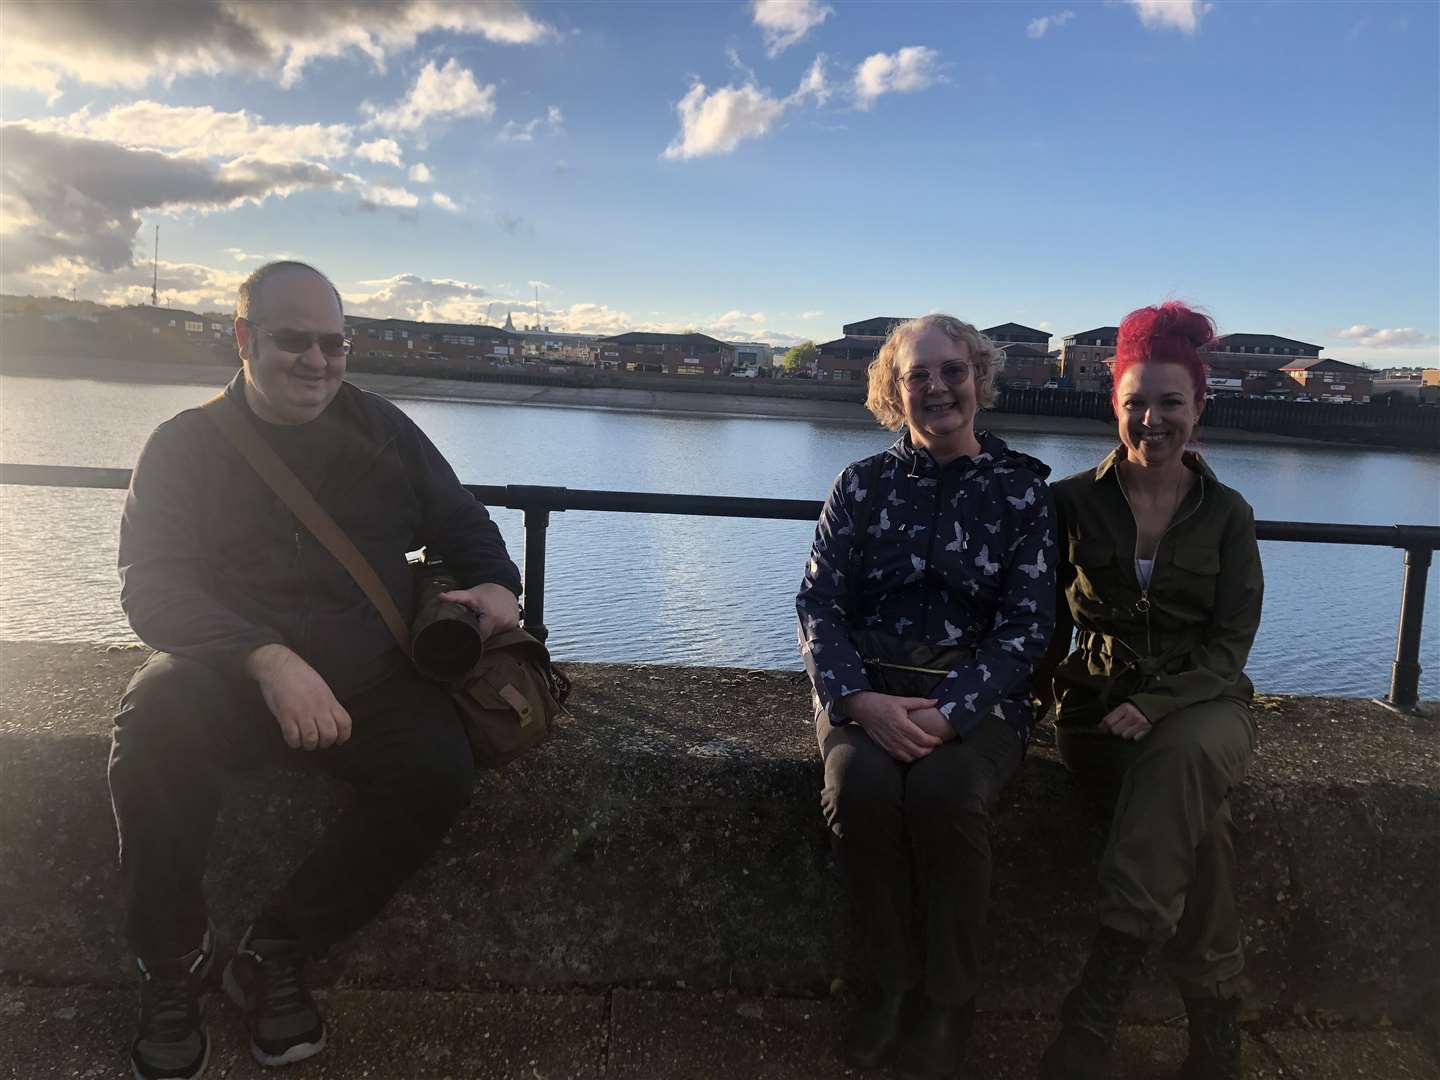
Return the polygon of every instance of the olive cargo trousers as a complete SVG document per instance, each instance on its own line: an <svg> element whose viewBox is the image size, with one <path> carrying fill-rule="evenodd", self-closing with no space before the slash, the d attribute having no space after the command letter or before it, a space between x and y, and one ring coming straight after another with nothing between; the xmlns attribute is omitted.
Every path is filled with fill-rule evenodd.
<svg viewBox="0 0 1440 1080"><path fill-rule="evenodd" d="M1131 741L1063 721L1057 736L1062 761L1079 782L1112 808L1109 833L1099 871L1099 922L1108 927L1164 946L1163 957L1167 969L1185 997L1230 997L1245 964L1235 897L1234 827L1227 797L1243 779L1254 751L1255 731L1247 699L1222 698L1186 707L1161 719L1143 739Z"/></svg>

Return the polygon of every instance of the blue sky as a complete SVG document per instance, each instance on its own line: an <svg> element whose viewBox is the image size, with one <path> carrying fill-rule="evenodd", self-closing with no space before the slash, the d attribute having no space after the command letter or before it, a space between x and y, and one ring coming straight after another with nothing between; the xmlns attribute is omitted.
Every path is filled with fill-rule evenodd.
<svg viewBox="0 0 1440 1080"><path fill-rule="evenodd" d="M162 293L176 306L227 307L242 274L276 253L306 258L333 275L354 311L470 321L530 307L538 286L545 322L557 329L701 328L732 339L825 340L854 318L946 310L984 326L1013 319L1061 335L1117 321L1131 308L1175 296L1206 306L1224 331L1272 332L1326 345L1329 355L1383 366L1440 363L1440 85L1436 4L1186 2L474 4L419 0L376 5L347 0L285 7L202 0L182 5L6 5L0 267L5 291L70 293L111 302L148 299L152 225L161 224Z"/></svg>

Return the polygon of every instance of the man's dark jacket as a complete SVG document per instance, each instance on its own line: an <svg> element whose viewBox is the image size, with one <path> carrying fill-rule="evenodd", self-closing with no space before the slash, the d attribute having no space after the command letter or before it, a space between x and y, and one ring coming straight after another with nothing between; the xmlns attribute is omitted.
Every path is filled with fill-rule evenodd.
<svg viewBox="0 0 1440 1080"><path fill-rule="evenodd" d="M341 701L386 679L404 661L381 617L340 564L317 542L197 407L162 423L147 441L134 471L121 526L119 562L124 610L136 634L151 648L198 660L236 678L243 676L244 659L260 645L284 643L312 664ZM394 404L346 383L319 420L328 466L312 485L313 494L371 563L403 613L413 609L413 582L405 554L424 546L439 554L464 587L496 582L520 595L520 576L489 513L461 485L448 463L420 429ZM224 390L265 434L266 427L245 406L242 374Z"/></svg>

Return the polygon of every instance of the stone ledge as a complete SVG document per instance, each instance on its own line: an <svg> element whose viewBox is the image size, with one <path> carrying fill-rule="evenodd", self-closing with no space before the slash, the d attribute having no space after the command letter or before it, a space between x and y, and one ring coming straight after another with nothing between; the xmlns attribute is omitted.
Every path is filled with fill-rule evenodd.
<svg viewBox="0 0 1440 1080"><path fill-rule="evenodd" d="M819 769L804 678L795 673L575 664L574 718L545 750L480 781L475 801L435 859L330 966L329 978L349 987L439 989L668 987L817 993L848 972L851 930L818 812ZM1440 929L1440 725L1400 718L1364 701L1266 698L1261 700L1261 747L1252 776L1234 797L1240 836L1241 892L1257 1008L1413 1024L1435 1016ZM11 982L115 987L131 978L121 942L113 827L104 780L110 710L142 653L60 644L0 645L5 687L0 711L0 977ZM1091 928L1095 854L1102 836L1052 753L1041 746L1022 767L997 818L992 947L983 1007L1049 1014L1079 967ZM233 936L308 845L342 792L325 782L277 774L238 779L217 834L208 885L217 917ZM1138 1016L1174 1016L1179 1003L1158 985L1136 1002Z"/></svg>
<svg viewBox="0 0 1440 1080"><path fill-rule="evenodd" d="M285 1071L297 1080L367 1077L373 1080L510 1080L824 1080L865 1075L844 1068L834 1055L853 1001L764 997L755 995L621 990L589 994L483 993L381 991L338 988L317 994L330 1024L329 1046L320 1056ZM35 1080L128 1075L126 1057L134 1012L134 994L127 990L0 988L0 1070ZM1243 1036L1246 1080L1432 1080L1438 1066L1420 1038L1403 1030L1319 1032L1249 1025ZM980 1013L969 1062L973 1075L998 1080L1033 1080L1037 1059L1054 1030L1054 1023L1006 1014ZM1187 1044L1183 1027L1123 1026L1113 1063L1112 1080L1170 1080ZM234 1080L263 1080L275 1074L251 1061L240 1016L220 994L211 994L207 1010L213 1046L209 1074Z"/></svg>

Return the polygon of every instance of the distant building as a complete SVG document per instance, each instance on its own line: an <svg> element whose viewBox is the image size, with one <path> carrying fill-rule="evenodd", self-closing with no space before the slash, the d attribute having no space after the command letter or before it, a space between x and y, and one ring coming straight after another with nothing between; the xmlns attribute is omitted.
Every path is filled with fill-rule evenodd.
<svg viewBox="0 0 1440 1080"><path fill-rule="evenodd" d="M871 337L878 337L882 342L894 327L904 322L910 321L910 317L873 317L868 319L842 325L842 334L848 336Z"/></svg>
<svg viewBox="0 0 1440 1080"><path fill-rule="evenodd" d="M771 369L773 357L773 348L765 343L732 341L725 343L735 350L734 371L757 372Z"/></svg>
<svg viewBox="0 0 1440 1080"><path fill-rule="evenodd" d="M735 351L730 345L703 333L670 334L666 333L630 332L599 339L598 345L598 363L603 368L652 373L719 376L728 374L735 362Z"/></svg>
<svg viewBox="0 0 1440 1080"><path fill-rule="evenodd" d="M133 305L114 312L115 317L148 327L152 333L198 342L209 343L233 337L233 322L229 317L216 314L204 314L176 308L141 305Z"/></svg>
<svg viewBox="0 0 1440 1080"><path fill-rule="evenodd" d="M1009 322L980 330L982 334L1000 349L1002 355L995 365L995 381L997 385L1026 386L1044 386L1055 374L1049 351L1050 333L1045 331Z"/></svg>
<svg viewBox="0 0 1440 1080"><path fill-rule="evenodd" d="M1280 371L1292 362L1319 358L1323 346L1269 334L1234 333L1220 336L1205 354L1206 362L1214 369L1220 368L1238 371L1265 372Z"/></svg>
<svg viewBox="0 0 1440 1080"><path fill-rule="evenodd" d="M1374 372L1367 368L1328 358L1315 358L1288 363L1279 370L1300 386L1297 398L1304 397L1317 402L1363 403L1370 401Z"/></svg>
<svg viewBox="0 0 1440 1080"><path fill-rule="evenodd" d="M998 344L1002 356L994 363L994 381L997 386L1034 387L1043 387L1055 377L1056 367L1049 351L1028 344L1018 343Z"/></svg>
<svg viewBox="0 0 1440 1080"><path fill-rule="evenodd" d="M1110 377L1107 362L1114 357L1118 332L1118 326L1102 326L1064 337L1060 361L1060 375L1073 390L1104 391L1110 388Z"/></svg>
<svg viewBox="0 0 1440 1080"><path fill-rule="evenodd" d="M816 379L845 382L864 381L868 367L874 360L890 331L909 318L881 316L844 324L841 338L819 344Z"/></svg>
<svg viewBox="0 0 1440 1080"><path fill-rule="evenodd" d="M1037 329L1010 322L980 330L982 334L997 346L1014 345L1025 345L1042 354L1048 353L1051 334L1047 331Z"/></svg>
<svg viewBox="0 0 1440 1080"><path fill-rule="evenodd" d="M575 333L554 332L548 329L537 331L514 331L511 336L519 345L525 361L546 361L567 364L595 365L597 359L600 336Z"/></svg>
<svg viewBox="0 0 1440 1080"><path fill-rule="evenodd" d="M518 336L497 327L474 324L435 323L391 318L375 319L358 316L346 316L347 330L352 339L352 357L384 363L400 368L467 370L519 362L521 349Z"/></svg>

